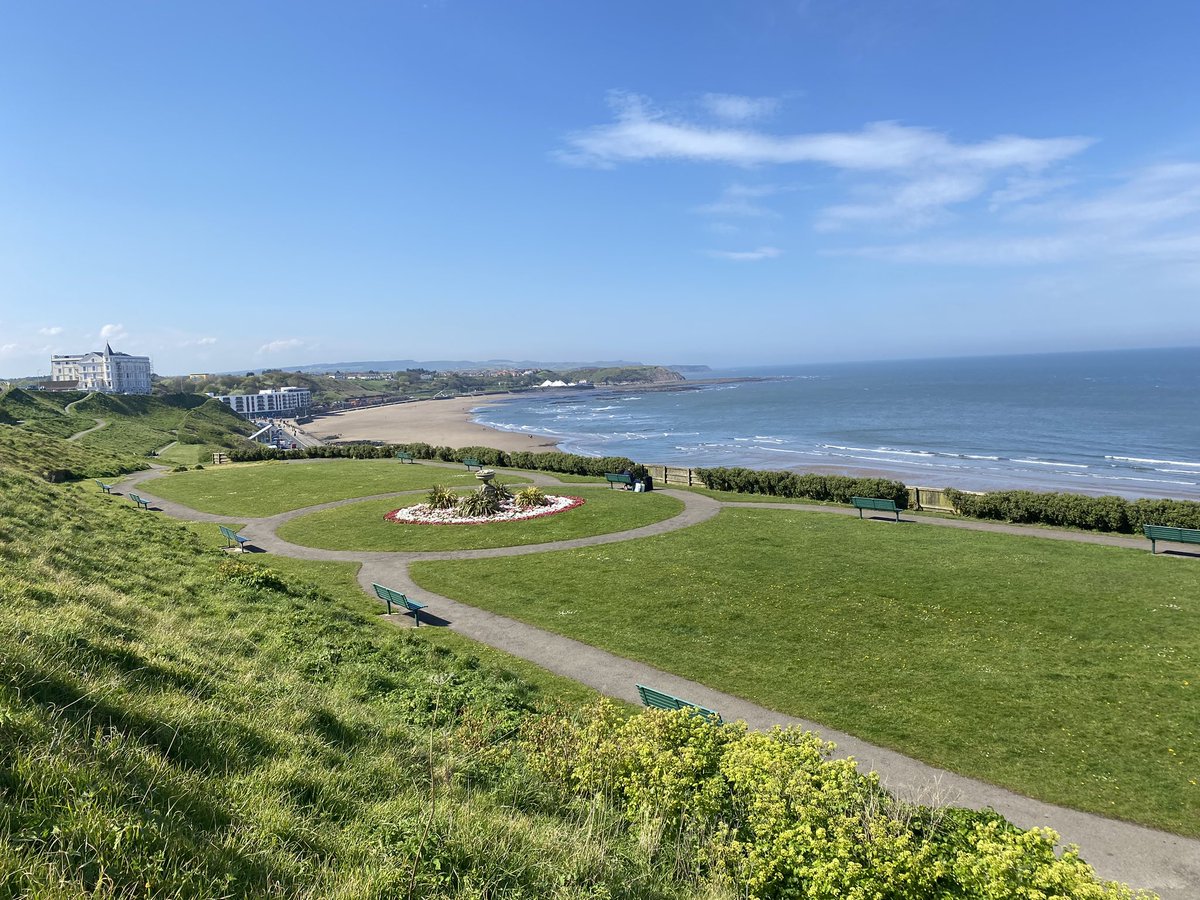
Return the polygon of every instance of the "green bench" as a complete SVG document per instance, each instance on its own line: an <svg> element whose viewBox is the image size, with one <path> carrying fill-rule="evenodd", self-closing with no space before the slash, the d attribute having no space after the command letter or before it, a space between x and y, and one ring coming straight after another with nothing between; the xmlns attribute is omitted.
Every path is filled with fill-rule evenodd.
<svg viewBox="0 0 1200 900"><path fill-rule="evenodd" d="M1190 529L1168 526L1144 525L1143 530L1146 537L1152 541L1152 554L1156 552L1156 542L1163 541L1183 543L1200 544L1200 529Z"/></svg>
<svg viewBox="0 0 1200 900"><path fill-rule="evenodd" d="M95 482L99 487L104 494L111 494L112 490L112 485L107 484L99 480L95 480Z"/></svg>
<svg viewBox="0 0 1200 900"><path fill-rule="evenodd" d="M469 472L473 468L481 470L483 467L479 460L474 458L466 458L462 460Z"/></svg>
<svg viewBox="0 0 1200 900"><path fill-rule="evenodd" d="M715 711L641 684L636 684L637 690L644 705L649 708L656 708L670 711L681 710L686 710L698 715L713 719L717 724L722 722L721 716Z"/></svg>
<svg viewBox="0 0 1200 900"><path fill-rule="evenodd" d="M864 510L882 511L893 513L897 522L900 521L899 510L895 502L891 499L875 498L852 497L851 501L854 507L858 509L861 520Z"/></svg>
<svg viewBox="0 0 1200 900"><path fill-rule="evenodd" d="M377 596L387 604L387 614L391 616L393 604L397 606L406 613L411 613L416 626L420 626L419 611L426 608L426 604L417 603L409 598L404 594L373 582L372 586Z"/></svg>
<svg viewBox="0 0 1200 900"><path fill-rule="evenodd" d="M240 535L226 526L220 524L219 529L227 541L226 550L235 545L230 542L235 542L241 552L245 552L245 545L249 540L248 538Z"/></svg>
<svg viewBox="0 0 1200 900"><path fill-rule="evenodd" d="M402 462L410 463L414 463L414 458L411 453L404 451L397 451L395 454L395 459Z"/></svg>
<svg viewBox="0 0 1200 900"><path fill-rule="evenodd" d="M127 495L131 501L132 501L140 508L149 510L150 502L131 492Z"/></svg>
<svg viewBox="0 0 1200 900"><path fill-rule="evenodd" d="M605 477L610 487L614 489L617 484L622 484L629 487L633 486L633 479L631 475L620 473L606 473Z"/></svg>

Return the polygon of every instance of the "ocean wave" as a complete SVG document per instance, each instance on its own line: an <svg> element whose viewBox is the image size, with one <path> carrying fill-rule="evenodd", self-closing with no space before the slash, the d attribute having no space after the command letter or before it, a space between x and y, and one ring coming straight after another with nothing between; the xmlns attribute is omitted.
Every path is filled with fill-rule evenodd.
<svg viewBox="0 0 1200 900"><path fill-rule="evenodd" d="M1191 462L1185 461L1130 457L1110 455L1105 455L1105 459L1121 462L1127 462L1179 466L1195 468L1200 468L1200 462Z"/></svg>
<svg viewBox="0 0 1200 900"><path fill-rule="evenodd" d="M1090 466L1083 464L1074 464L1055 461L1031 459L1018 458L1012 460L1013 463L1020 464L1029 464L1056 467L1060 467L1076 469L1088 469Z"/></svg>

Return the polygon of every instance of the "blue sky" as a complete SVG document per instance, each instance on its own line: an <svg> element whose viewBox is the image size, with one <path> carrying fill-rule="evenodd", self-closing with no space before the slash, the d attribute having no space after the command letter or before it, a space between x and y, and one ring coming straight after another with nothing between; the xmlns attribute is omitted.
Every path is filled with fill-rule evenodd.
<svg viewBox="0 0 1200 900"><path fill-rule="evenodd" d="M363 359L442 358L634 359L726 365L1200 344L1200 72L1195 47L1200 15L1197 3L863 2L840 0L761 4L480 2L5 3L0 37L0 377L47 372L49 354L101 347L151 354L161 374Z"/></svg>

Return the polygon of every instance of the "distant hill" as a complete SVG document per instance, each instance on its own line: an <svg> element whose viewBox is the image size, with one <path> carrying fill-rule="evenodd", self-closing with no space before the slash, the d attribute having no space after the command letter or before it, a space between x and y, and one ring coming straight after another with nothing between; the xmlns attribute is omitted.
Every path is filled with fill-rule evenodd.
<svg viewBox="0 0 1200 900"><path fill-rule="evenodd" d="M645 365L639 362L621 360L580 362L553 362L526 360L492 359L482 361L450 360L416 361L418 360L386 360L307 364L299 366L281 367L283 371L317 373L379 371L399 371L409 369L423 369L437 371L471 371L500 369L547 370L560 371L590 368L597 369L635 367Z"/></svg>

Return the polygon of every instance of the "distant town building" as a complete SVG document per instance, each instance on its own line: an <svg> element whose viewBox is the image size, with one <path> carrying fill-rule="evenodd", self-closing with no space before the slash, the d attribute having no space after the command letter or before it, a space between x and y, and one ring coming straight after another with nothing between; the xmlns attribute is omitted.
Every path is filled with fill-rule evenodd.
<svg viewBox="0 0 1200 900"><path fill-rule="evenodd" d="M51 381L56 382L74 382L76 389L80 390L135 394L151 394L151 361L149 356L136 356L114 351L107 343L103 351L95 351L80 355L56 355L51 357Z"/></svg>
<svg viewBox="0 0 1200 900"><path fill-rule="evenodd" d="M311 405L311 391L305 388L293 387L285 387L279 390L261 390L256 394L208 395L228 405L236 412L248 418L259 416L273 416L281 414L293 414L306 409Z"/></svg>

